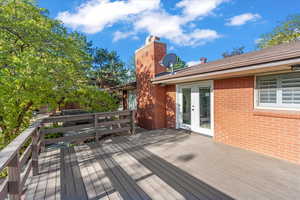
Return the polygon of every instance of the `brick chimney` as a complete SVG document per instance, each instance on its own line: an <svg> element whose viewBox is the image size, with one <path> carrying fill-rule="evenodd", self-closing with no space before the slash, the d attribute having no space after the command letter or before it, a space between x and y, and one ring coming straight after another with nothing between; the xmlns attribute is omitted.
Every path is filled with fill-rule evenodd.
<svg viewBox="0 0 300 200"><path fill-rule="evenodd" d="M159 37L151 36L146 39L146 44L135 52L136 71L137 83L137 102L138 106L137 113L137 117L139 126L146 129L150 129L165 128L165 114L166 110L165 103L166 96L165 91L165 87L157 85L153 85L150 80L155 77L156 74L166 71L166 68L160 65L159 63L166 54L166 44L159 42Z"/></svg>
<svg viewBox="0 0 300 200"><path fill-rule="evenodd" d="M205 57L201 57L200 59L201 63L199 64L203 64L207 63L207 58Z"/></svg>

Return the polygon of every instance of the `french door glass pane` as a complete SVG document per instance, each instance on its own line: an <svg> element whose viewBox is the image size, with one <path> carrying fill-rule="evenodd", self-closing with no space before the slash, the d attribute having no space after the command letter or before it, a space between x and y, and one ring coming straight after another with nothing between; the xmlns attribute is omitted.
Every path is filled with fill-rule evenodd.
<svg viewBox="0 0 300 200"><path fill-rule="evenodd" d="M200 114L200 127L203 128L210 128L211 126L211 118L210 99L210 88L199 88L199 96Z"/></svg>
<svg viewBox="0 0 300 200"><path fill-rule="evenodd" d="M183 113L183 123L185 124L189 124L190 126L191 122L191 88L183 88L182 91L183 96L182 101L183 111L182 115Z"/></svg>

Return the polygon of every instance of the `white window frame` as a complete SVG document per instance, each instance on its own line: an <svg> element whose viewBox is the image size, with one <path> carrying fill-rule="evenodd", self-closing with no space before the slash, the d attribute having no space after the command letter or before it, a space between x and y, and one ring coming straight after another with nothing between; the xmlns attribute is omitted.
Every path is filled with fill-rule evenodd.
<svg viewBox="0 0 300 200"><path fill-rule="evenodd" d="M257 86L257 81L258 77L269 76L273 76L271 75L277 76L275 75L279 76L287 73L281 73L279 74L261 74L255 75L254 82L254 108L257 109L279 110L285 110L296 111L300 111L300 105L290 104L282 104L282 90L280 85L281 83L282 82L277 80L277 83L279 86L276 93L277 103L263 103L259 104L259 92ZM289 72L292 73L294 72Z"/></svg>

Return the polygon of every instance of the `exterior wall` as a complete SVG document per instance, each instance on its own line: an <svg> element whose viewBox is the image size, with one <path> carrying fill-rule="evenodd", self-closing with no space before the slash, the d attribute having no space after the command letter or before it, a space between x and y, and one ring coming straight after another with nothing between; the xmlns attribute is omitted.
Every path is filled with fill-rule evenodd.
<svg viewBox="0 0 300 200"><path fill-rule="evenodd" d="M166 54L166 45L162 43L156 42L155 41L148 44L142 48L137 51L135 56L136 60L136 66L137 88L137 117L139 126L148 129L165 128L165 97L166 99L165 87L160 86L151 84L151 80L157 74L165 71L165 68L160 65L159 62Z"/></svg>
<svg viewBox="0 0 300 200"><path fill-rule="evenodd" d="M176 128L176 85L170 85L166 86L166 121L166 128Z"/></svg>
<svg viewBox="0 0 300 200"><path fill-rule="evenodd" d="M214 139L219 142L238 147L254 151L300 164L300 116L299 112L283 111L254 110L254 76L250 77L234 78L214 81L214 110L215 128Z"/></svg>

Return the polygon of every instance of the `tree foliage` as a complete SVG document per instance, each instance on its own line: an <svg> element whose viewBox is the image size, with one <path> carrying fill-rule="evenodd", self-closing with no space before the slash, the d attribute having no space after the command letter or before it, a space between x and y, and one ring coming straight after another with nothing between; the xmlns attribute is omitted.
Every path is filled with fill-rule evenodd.
<svg viewBox="0 0 300 200"><path fill-rule="evenodd" d="M86 72L90 70L91 58L88 52L89 47L84 36L77 33L68 32L59 21L51 19L47 16L47 11L36 6L34 2L29 0L2 0L0 3L0 129L2 138L7 143L29 124L32 115L32 111L38 109L43 105L47 105L52 109L58 108L57 106L69 101L78 101L83 108L92 109L98 111L106 111L114 109L116 106L112 97L108 94L95 89L87 84Z"/></svg>
<svg viewBox="0 0 300 200"><path fill-rule="evenodd" d="M222 54L223 58L232 57L230 56L240 55L244 53L244 48L246 47L242 46L241 47L235 48L229 52L227 51Z"/></svg>
<svg viewBox="0 0 300 200"><path fill-rule="evenodd" d="M122 61L121 60L116 51L108 51L107 49L94 47L96 48L91 49L90 53L92 58L92 64L93 68L90 72L90 77L94 80L96 85L101 88L107 88L115 86L126 82L128 77L128 73L129 71L126 67L124 62Z"/></svg>
<svg viewBox="0 0 300 200"><path fill-rule="evenodd" d="M136 68L135 55L134 55L131 57L130 58L126 65L127 65L127 71L128 69L127 76L127 77L124 83L128 83L136 81Z"/></svg>
<svg viewBox="0 0 300 200"><path fill-rule="evenodd" d="M181 60L181 59L178 55L177 58L177 62L173 67L174 70L178 70L183 68L187 66L185 61Z"/></svg>
<svg viewBox="0 0 300 200"><path fill-rule="evenodd" d="M258 41L258 48L264 48L285 43L292 41L299 40L300 38L300 16L298 13L297 15L293 15L289 16L286 20L282 22L269 33L262 35L260 39Z"/></svg>

